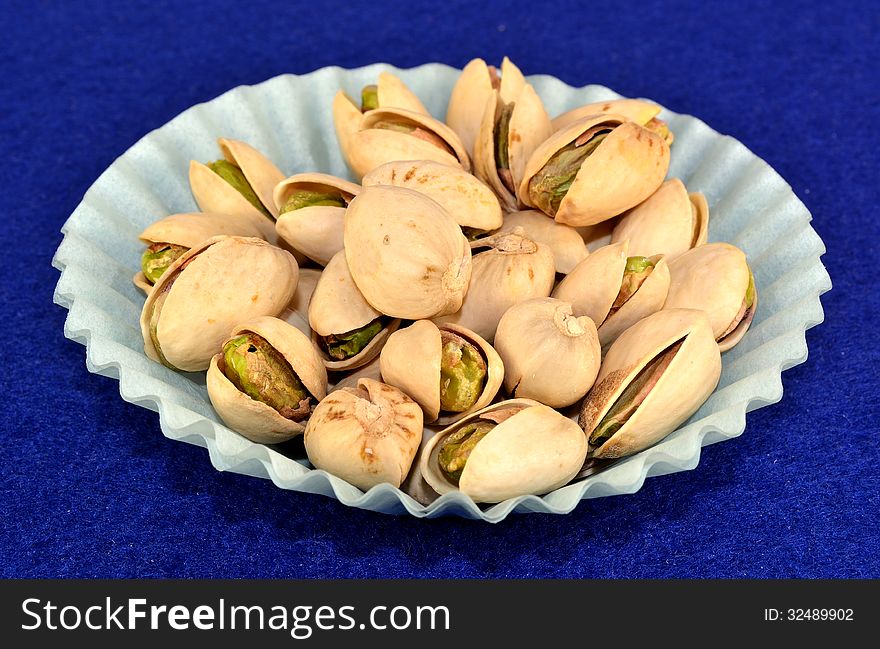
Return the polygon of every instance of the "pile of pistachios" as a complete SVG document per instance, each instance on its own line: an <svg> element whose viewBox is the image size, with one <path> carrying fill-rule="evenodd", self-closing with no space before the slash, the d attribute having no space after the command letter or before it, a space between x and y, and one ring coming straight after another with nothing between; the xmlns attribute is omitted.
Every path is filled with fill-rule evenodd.
<svg viewBox="0 0 880 649"><path fill-rule="evenodd" d="M302 434L309 463L366 490L380 483L415 485L413 493L439 495L459 490L477 502L497 502L521 495L547 493L583 476L584 467L634 454L659 441L688 419L713 392L721 374L721 353L736 345L749 327L757 306L755 283L744 253L727 243L707 243L709 210L706 198L667 176L673 135L654 104L630 98L584 105L551 120L537 92L506 57L499 69L474 59L463 70L450 96L445 124L434 117L398 77L384 72L354 100L340 90L330 106L341 151L358 183L308 169L287 177L267 157L245 142L220 138L218 161L190 163L189 183L200 212L166 216L140 234L146 247L135 283L148 294L140 320L147 356L179 372L207 372L207 392L218 415L231 429L258 443L280 443Z"/></svg>

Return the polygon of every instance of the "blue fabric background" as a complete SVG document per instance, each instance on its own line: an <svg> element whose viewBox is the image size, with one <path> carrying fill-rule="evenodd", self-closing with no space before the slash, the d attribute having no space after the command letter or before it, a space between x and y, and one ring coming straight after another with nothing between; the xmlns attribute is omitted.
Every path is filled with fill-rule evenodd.
<svg viewBox="0 0 880 649"><path fill-rule="evenodd" d="M3 268L0 295L4 336L0 430L0 577L350 577L880 577L878 413L878 195L880 18L877 2L586 3L582 2L368 2L323 9L317 2L99 2L3 1L0 11L0 118ZM352 67L383 60L404 67L437 60L460 67L475 55L497 62L506 53L527 73L551 73L574 85L598 82L629 96L647 96L738 138L777 169L809 207L829 251L824 259L836 287L823 299L827 321L809 333L810 361L785 373L783 402L751 413L741 438L705 449L697 470L649 480L637 494L584 502L569 516L516 515L496 526L451 519L424 521L348 509L329 499L279 490L267 481L216 472L202 449L163 439L156 414L121 401L116 382L86 372L83 347L62 337L65 311L51 303L57 273L49 264L64 222L95 177L132 143L194 103L208 100L234 86L331 65Z"/></svg>

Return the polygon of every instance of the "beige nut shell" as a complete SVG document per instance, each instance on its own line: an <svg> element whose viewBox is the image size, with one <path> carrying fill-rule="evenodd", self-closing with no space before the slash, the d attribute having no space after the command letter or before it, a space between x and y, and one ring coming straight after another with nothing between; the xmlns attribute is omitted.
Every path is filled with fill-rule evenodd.
<svg viewBox="0 0 880 649"><path fill-rule="evenodd" d="M613 114L620 115L631 121L643 126L659 114L661 110L660 106L646 101L628 98L589 103L570 110L552 119L553 132L558 131L574 122L590 116L606 114Z"/></svg>
<svg viewBox="0 0 880 649"><path fill-rule="evenodd" d="M311 297L322 274L320 270L311 268L299 269L299 275L296 290L292 299L285 309L278 317L294 326L311 339L312 331L308 319L308 308Z"/></svg>
<svg viewBox="0 0 880 649"><path fill-rule="evenodd" d="M345 255L350 272L358 288L371 306L383 314L404 319L422 319L455 312L460 308L471 277L471 254L468 242L455 220L436 202L417 192L401 187L374 186L365 188L354 198L346 212L344 224Z"/></svg>
<svg viewBox="0 0 880 649"><path fill-rule="evenodd" d="M421 409L413 400L396 388L368 378L360 378L357 388L346 388L332 392L319 403L308 422L304 437L305 448L311 463L317 468L337 476L365 491L378 484L389 483L398 488L408 473L422 438L423 420Z"/></svg>
<svg viewBox="0 0 880 649"><path fill-rule="evenodd" d="M472 242L471 247L474 252L471 283L460 310L450 315L435 318L435 322L457 324L472 330L490 342L494 338L497 325L505 311L515 304L534 297L547 297L551 292L555 278L555 265L552 252L547 246L529 239L521 228L516 228L511 232L500 233Z"/></svg>
<svg viewBox="0 0 880 649"><path fill-rule="evenodd" d="M294 249L320 265L325 266L333 255L343 249L343 239L342 234L345 208L333 206L310 206L284 213L280 213L291 194L296 190L323 191L338 190L347 204L360 190L360 186L343 179L328 174L318 173L303 173L291 176L281 181L274 189L273 201L279 214L275 225L278 236Z"/></svg>
<svg viewBox="0 0 880 649"><path fill-rule="evenodd" d="M570 188L561 201L554 217L559 222L574 226L594 225L618 215L642 202L661 186L671 161L669 147L659 135L620 116L600 115L579 120L554 133L536 149L527 164L518 194L524 205L534 207L528 194L528 183L557 152L574 141L592 127L605 123L613 129L586 159L580 167Z"/></svg>
<svg viewBox="0 0 880 649"><path fill-rule="evenodd" d="M704 313L690 309L664 309L643 319L622 333L607 351L594 387L584 400L579 423L588 436L592 432L627 386L646 365L661 352L678 341L684 339L682 346L646 398L625 424L600 447L591 449L591 458L614 458L627 456L647 448L662 439L690 417L705 401L714 390L720 377L721 367L720 353Z"/></svg>
<svg viewBox="0 0 880 649"><path fill-rule="evenodd" d="M556 222L538 210L527 210L508 213L504 217L504 222L499 231L504 232L512 231L517 227L521 227L527 237L534 241L548 246L553 254L555 266L557 273L567 274L579 263L588 256L586 244L578 230L570 226Z"/></svg>
<svg viewBox="0 0 880 649"><path fill-rule="evenodd" d="M362 183L364 187L378 185L389 185L411 189L427 196L442 206L456 221L460 226L484 230L493 230L501 227L503 221L501 207L497 198L491 189L475 177L462 169L431 161L393 161L380 166L364 176Z"/></svg>
<svg viewBox="0 0 880 649"><path fill-rule="evenodd" d="M227 426L258 443L280 443L304 432L306 424L286 419L270 406L254 399L242 392L224 375L219 366L222 350L212 358L206 377L208 394L214 408ZM327 394L327 374L319 355L309 339L293 326L277 318L265 316L250 320L236 327L222 344L244 333L251 332L261 336L284 357L310 394L319 402Z"/></svg>
<svg viewBox="0 0 880 649"><path fill-rule="evenodd" d="M263 315L279 315L293 298L298 279L298 267L292 255L260 239L240 237L215 237L193 248L176 260L162 276L145 302L140 321L147 357L157 361L161 360L150 336L150 320L154 302L165 291L165 286L172 282L159 317L157 334L165 360L174 368L185 371L204 371L232 328L238 323Z"/></svg>
<svg viewBox="0 0 880 649"><path fill-rule="evenodd" d="M555 408L568 407L584 396L596 380L601 361L601 350L595 324L586 316L574 316L571 304L551 298L535 298L513 306L502 317L495 336L495 347L504 364L504 383L506 391L513 397L528 397Z"/></svg>
<svg viewBox="0 0 880 649"><path fill-rule="evenodd" d="M442 494L459 490L477 502L493 503L524 495L546 493L567 484L582 467L587 451L587 440L580 427L571 420L551 408L527 399L516 399L497 403L472 414L441 431L428 441L421 455L420 466L423 477L433 489ZM472 450L457 487L446 479L440 470L438 457L441 443L449 434L483 415L515 407L517 412L494 427Z"/></svg>
<svg viewBox="0 0 880 649"><path fill-rule="evenodd" d="M674 178L667 181L647 199L622 216L615 225L611 240L614 244L628 239L630 255L650 256L663 253L670 262L691 248L707 243L709 211L705 196L700 193L688 193L682 181Z"/></svg>
<svg viewBox="0 0 880 649"><path fill-rule="evenodd" d="M429 320L421 320L391 334L380 354L380 370L384 381L402 390L417 402L423 409L426 423L437 423L444 426L490 404L503 383L504 365L499 355L487 341L474 332L463 327L447 324L438 326ZM487 375L484 389L474 406L462 413L448 413L440 417L440 385L442 350L441 330L449 331L458 335L477 347L482 353L487 363Z"/></svg>

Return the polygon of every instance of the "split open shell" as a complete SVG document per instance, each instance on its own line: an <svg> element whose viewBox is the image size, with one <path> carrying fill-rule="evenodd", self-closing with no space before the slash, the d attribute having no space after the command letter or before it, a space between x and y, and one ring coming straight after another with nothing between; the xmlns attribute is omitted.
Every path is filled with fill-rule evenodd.
<svg viewBox="0 0 880 649"><path fill-rule="evenodd" d="M365 491L378 484L387 482L398 488L408 473L422 438L423 418L420 406L398 389L374 380L363 378L358 381L358 388L346 388L331 392L317 406L308 422L304 437L305 448L310 462L318 469L328 471Z"/></svg>
<svg viewBox="0 0 880 649"><path fill-rule="evenodd" d="M501 226L503 221L501 207L497 198L491 189L475 177L462 169L431 161L393 161L380 166L364 176L362 183L364 187L378 185L404 187L428 196L442 206L456 221L460 226L481 231L495 230Z"/></svg>
<svg viewBox="0 0 880 649"><path fill-rule="evenodd" d="M205 164L194 160L190 162L189 177L191 191L201 211L222 213L252 219L255 225L260 228L264 238L271 243L277 243L274 221L278 214L273 198L274 187L284 178L284 174L267 157L245 142L226 138L218 138L218 144L224 159L239 167L261 203L271 216L267 216L253 205L238 191Z"/></svg>
<svg viewBox="0 0 880 649"><path fill-rule="evenodd" d="M552 252L557 273L567 274L588 255L587 247L580 233L573 227L555 221L536 209L506 213L500 232L506 232L513 231L516 227L521 227L529 239L548 246Z"/></svg>
<svg viewBox="0 0 880 649"><path fill-rule="evenodd" d="M237 388L222 371L223 355L220 351L211 360L206 379L208 394L215 409L226 425L253 441L260 443L280 443L304 432L305 422L297 422L286 418L269 405L254 399ZM249 320L235 327L226 340L248 333L254 333L260 336L282 355L317 404L327 394L327 375L317 351L308 338L293 326L277 318L265 316Z"/></svg>
<svg viewBox="0 0 880 649"><path fill-rule="evenodd" d="M663 254L670 262L688 250L706 243L708 235L709 208L704 195L700 193L689 193L680 179L669 179L646 200L623 215L614 227L611 241L615 243L629 239L629 254L647 256Z"/></svg>
<svg viewBox="0 0 880 649"><path fill-rule="evenodd" d="M401 389L418 403L424 411L426 423L445 425L468 415L490 404L503 383L504 365L496 350L483 338L471 330L452 324L436 324L427 320L419 320L408 327L395 331L388 339L380 354L380 369L384 381ZM485 359L487 372L483 389L473 406L464 412L456 413L442 413L441 408L441 385L442 331L447 331L459 336L477 348Z"/></svg>
<svg viewBox="0 0 880 649"><path fill-rule="evenodd" d="M264 238L260 230L251 219L219 213L196 212L172 214L151 224L137 237L146 244L165 243L191 248L215 236L230 235ZM133 278L134 284L148 294L152 289L152 285L140 270Z"/></svg>
<svg viewBox="0 0 880 649"><path fill-rule="evenodd" d="M558 116L552 120L553 132L557 131L574 122L589 116L600 114L616 114L658 133L664 138L667 144L671 145L674 140L674 136L663 121L658 119L657 115L661 112L661 106L642 100L626 98L607 101L590 103L570 110Z"/></svg>
<svg viewBox="0 0 880 649"><path fill-rule="evenodd" d="M589 438L628 387L650 363L678 343L682 343L658 378L644 386L647 394L623 425L599 446L591 444L590 456L594 458L619 458L636 453L661 440L685 421L702 405L716 387L721 373L720 351L715 343L710 325L703 312L689 309L664 309L640 321L628 329L613 343L605 356L595 384L586 397L579 418L579 423Z"/></svg>
<svg viewBox="0 0 880 649"><path fill-rule="evenodd" d="M321 173L302 173L290 177L281 181L274 189L273 199L278 215L275 227L278 235L294 249L324 267L333 256L343 248L343 226L345 207L322 205L305 207L281 213L287 200L295 191L302 190L321 192L338 192L347 205L359 192L360 186L335 176Z"/></svg>
<svg viewBox="0 0 880 649"><path fill-rule="evenodd" d="M553 255L548 247L527 237L523 228L516 228L510 232L503 232L472 242L473 266L470 285L459 310L453 314L435 318L437 323L452 323L471 329L487 340L492 340L502 315L513 305L531 298L549 296L555 279L555 265Z"/></svg>
<svg viewBox="0 0 880 649"><path fill-rule="evenodd" d="M386 186L366 187L354 198L346 212L344 224L345 255L349 270L357 286L369 304L379 312L392 317L407 319L427 318L456 312L460 308L471 277L471 253L469 244L455 220L438 203L419 193L405 188Z"/></svg>
<svg viewBox="0 0 880 649"><path fill-rule="evenodd" d="M471 167L470 157L455 132L443 123L430 116L402 109L380 108L369 111L362 116L358 130L348 140L346 158L351 169L359 179L377 167L393 161L430 160L469 171ZM408 133L379 127L380 124L390 120L416 129L433 141Z"/></svg>
<svg viewBox="0 0 880 649"><path fill-rule="evenodd" d="M570 187L561 199L555 212L551 209L542 210L560 222L575 226L593 225L614 217L639 204L660 187L668 169L670 160L669 146L659 135L621 116L599 115L576 121L553 134L536 149L527 164L518 192L519 200L527 206L538 208L539 203L531 192L530 182L558 152L583 137L591 138L591 133L610 131L581 164Z"/></svg>
<svg viewBox="0 0 880 649"><path fill-rule="evenodd" d="M199 371L207 369L214 354L219 350L229 331L239 323L263 315L276 316L284 310L293 297L298 279L298 267L292 255L260 239L233 236L212 238L191 249L175 261L159 279L145 302L140 320L146 356L173 368L185 371Z"/></svg>
<svg viewBox="0 0 880 649"><path fill-rule="evenodd" d="M300 268L296 290L290 302L278 317L295 327L311 339L312 331L309 322L308 313L309 303L322 272L313 268Z"/></svg>
<svg viewBox="0 0 880 649"><path fill-rule="evenodd" d="M670 271L663 256L649 257L654 265L650 273L634 293L617 309L613 311L613 305L621 290L628 259L628 242L607 245L591 254L560 282L553 291L552 297L572 303L575 314L589 316L597 325L600 344L604 347L611 343L626 329L645 317L663 308L670 285Z"/></svg>
<svg viewBox="0 0 880 649"><path fill-rule="evenodd" d="M451 92L445 121L459 136L469 154L473 154L486 104L497 89L504 103L508 103L519 94L526 82L520 70L505 56L500 67L500 79L495 68L490 68L482 58L473 59L465 66Z"/></svg>
<svg viewBox="0 0 880 649"><path fill-rule="evenodd" d="M513 306L502 317L495 336L495 346L504 364L504 383L506 391L513 397L528 397L555 408L568 407L584 396L596 380L601 360L601 350L595 324L589 317L574 315L571 304L551 298L535 298Z"/></svg>
<svg viewBox="0 0 880 649"><path fill-rule="evenodd" d="M577 473L583 464L587 451L587 439L577 424L551 408L528 399L514 399L494 404L470 415L439 432L428 441L421 455L420 468L425 481L438 493L443 494L459 490L477 502L493 503L523 495L547 493L568 483ZM443 443L450 435L476 421L498 423L475 446L468 457L457 486L446 477L440 468L439 455Z"/></svg>
<svg viewBox="0 0 880 649"><path fill-rule="evenodd" d="M318 347L325 366L328 370L341 371L353 369L367 364L378 355L389 335L398 328L401 320L386 318L381 329L358 354L343 360L337 360L328 355L320 344L319 337L343 334L362 328L383 315L370 306L356 286L348 268L344 251L340 250L330 261L324 270L312 295L308 308L308 316L309 324L314 333L313 340Z"/></svg>
<svg viewBox="0 0 880 649"><path fill-rule="evenodd" d="M758 297L745 254L739 249L729 243L710 243L695 248L683 254L669 264L671 280L668 297L664 308L683 308L700 309L706 313L714 335L722 351L728 351L740 341L749 327L757 307ZM751 284L753 299L750 307L745 309L745 300Z"/></svg>

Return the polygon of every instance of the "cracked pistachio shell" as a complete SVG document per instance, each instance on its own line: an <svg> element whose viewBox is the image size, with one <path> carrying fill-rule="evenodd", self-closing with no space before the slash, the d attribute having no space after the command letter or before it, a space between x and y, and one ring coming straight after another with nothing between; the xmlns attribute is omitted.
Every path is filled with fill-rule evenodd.
<svg viewBox="0 0 880 649"><path fill-rule="evenodd" d="M577 424L551 408L528 399L515 399L497 403L472 414L444 429L429 440L421 454L420 467L424 479L439 494L460 491L478 502L493 503L528 494L540 495L560 487L571 481L583 465L587 451L587 439ZM495 418L502 420L479 441L472 451L463 470L457 487L445 477L439 466L439 453L442 443L450 434L479 419L495 422Z"/></svg>
<svg viewBox="0 0 880 649"><path fill-rule="evenodd" d="M551 298L537 298L514 305L501 318L495 338L495 347L504 363L505 373L504 383L506 391L514 397L528 397L555 408L568 407L584 396L596 380L601 360L601 351L595 324L586 316L574 316L571 304Z"/></svg>
<svg viewBox="0 0 880 649"><path fill-rule="evenodd" d="M670 179L643 202L622 216L614 227L611 241L615 243L629 239L630 255L650 256L663 253L670 262L691 248L704 244L707 240L709 212L705 197L700 193L689 193L680 179Z"/></svg>
<svg viewBox="0 0 880 649"><path fill-rule="evenodd" d="M744 252L728 243L710 243L695 248L685 253L669 264L671 280L668 297L664 308L683 308L700 309L706 313L714 335L716 339L725 332L737 316L742 306L750 280L750 271ZM741 324L719 342L722 351L727 351L739 342L750 325L750 320L743 320ZM757 308L757 293L755 295L753 308Z"/></svg>
<svg viewBox="0 0 880 649"><path fill-rule="evenodd" d="M438 203L419 193L405 188L374 186L365 188L354 198L346 212L344 223L345 255L349 270L357 286L369 304L379 312L392 317L407 319L418 319L453 313L460 308L471 277L471 253L469 244L455 220Z"/></svg>
<svg viewBox="0 0 880 649"><path fill-rule="evenodd" d="M493 189L499 198L504 209L509 212L517 209L520 201L515 191L508 189L499 177L495 152L495 135L496 123L505 104L514 103L510 118L507 137L508 162L513 184L513 189L516 190L522 180L528 160L537 147L551 135L552 131L549 117L540 98L530 84L525 84L518 92L505 101L501 99L499 92L492 92L484 108L479 132L474 145L473 163L475 175Z"/></svg>
<svg viewBox="0 0 880 649"><path fill-rule="evenodd" d="M272 215L273 219L269 219L227 182L205 164L194 160L190 162L189 177L191 191L201 211L222 213L251 219L260 230L264 238L271 243L278 243L273 220L278 215L273 198L273 192L276 185L284 179L284 175L267 157L245 142L219 137L218 143L223 158L239 167L262 204Z"/></svg>
<svg viewBox="0 0 880 649"><path fill-rule="evenodd" d="M378 77L376 85L379 108L399 108L426 115L430 114L417 96L396 76L388 72L381 72ZM332 108L335 129L343 155L347 162L351 138L359 129L363 115L360 105L360 101L356 102L342 90L339 90L334 97Z"/></svg>
<svg viewBox="0 0 880 649"><path fill-rule="evenodd" d="M341 250L330 261L324 270L312 295L308 308L309 324L316 336L327 336L346 333L365 326L382 315L367 302L353 281L346 262L345 252ZM334 360L322 350L321 355L328 370L341 371L357 368L368 363L378 355L389 335L400 325L400 319L392 319L370 341L357 355L344 360Z"/></svg>
<svg viewBox="0 0 880 649"><path fill-rule="evenodd" d="M588 256L588 252L585 243L579 232L573 227L554 221L538 210L527 210L507 213L500 231L505 232L513 231L517 227L521 227L528 238L549 247L553 255L557 273L567 274L579 263Z"/></svg>
<svg viewBox="0 0 880 649"><path fill-rule="evenodd" d="M360 191L360 186L335 176L321 173L302 173L290 177L281 181L274 189L273 201L279 214L275 225L278 236L294 249L320 265L325 266L332 256L343 249L343 240L342 236L345 207L321 205L306 207L286 212L280 213L288 199L295 191L304 190L322 192L339 192L347 205Z"/></svg>
<svg viewBox="0 0 880 649"><path fill-rule="evenodd" d="M456 221L460 226L483 230L493 230L501 227L503 221L501 207L497 198L490 188L475 177L462 169L431 161L393 161L380 166L364 176L362 183L364 187L378 185L404 187L428 196L442 206Z"/></svg>
<svg viewBox="0 0 880 649"><path fill-rule="evenodd" d="M172 214L151 224L137 237L148 246L154 243L167 243L191 248L214 236L233 235L248 237L265 238L251 219L224 214L203 212ZM148 282L140 270L134 277L134 283L146 293L151 291L153 285Z"/></svg>
<svg viewBox="0 0 880 649"><path fill-rule="evenodd" d="M389 483L398 488L408 473L422 438L423 426L422 410L413 400L396 388L368 378L361 378L356 388L346 388L332 392L319 403L308 422L304 437L305 448L310 461L316 468L332 473L364 491L380 483Z"/></svg>
<svg viewBox="0 0 880 649"><path fill-rule="evenodd" d="M278 317L295 327L311 339L312 331L308 319L308 308L311 297L322 273L317 269L300 269L296 290L292 299L285 309Z"/></svg>
<svg viewBox="0 0 880 649"><path fill-rule="evenodd" d="M599 447L590 449L590 456L596 458L616 458L634 454L661 440L696 412L714 390L720 377L721 369L720 353L705 315L701 311L686 309L664 309L636 323L617 338L605 355L595 384L584 400L579 422L588 437L600 422L629 384L648 363L673 344L683 340L681 347L642 403L619 430Z"/></svg>
<svg viewBox="0 0 880 649"><path fill-rule="evenodd" d="M464 68L451 92L446 117L446 124L457 133L469 154L473 154L485 108L489 99L497 89L505 103L512 101L527 83L521 71L505 56L501 65L499 80L496 70L494 77L485 61L479 58L471 60Z"/></svg>
<svg viewBox="0 0 880 649"><path fill-rule="evenodd" d="M629 254L628 242L607 245L591 254L560 282L552 293L553 297L573 304L575 314L589 316L597 325L600 344L605 347L626 329L643 318L663 308L670 283L670 272L663 256L653 256L654 268L635 293L613 314L609 313L620 291Z"/></svg>
<svg viewBox="0 0 880 649"><path fill-rule="evenodd" d="M384 381L401 389L418 403L424 411L426 423L448 424L484 407L492 401L503 383L504 365L499 355L487 341L474 332L463 327L449 324L439 326L429 320L421 320L391 334L380 355L380 369ZM441 330L456 334L478 348L486 361L487 373L483 390L474 405L463 413L449 413L441 416L441 391L440 384L442 351Z"/></svg>
<svg viewBox="0 0 880 649"><path fill-rule="evenodd" d="M569 189L561 201L556 214L550 214L559 222L574 226L594 225L618 215L642 202L661 186L671 161L669 147L659 135L620 116L612 115L600 115L576 121L553 134L538 147L528 161L518 192L519 199L527 206L536 207L529 195L529 182L555 154L592 128L607 125L612 130L582 163Z"/></svg>
<svg viewBox="0 0 880 649"><path fill-rule="evenodd" d="M166 364L178 370L189 371L205 370L232 328L238 323L263 315L275 316L284 311L294 295L298 279L298 267L292 255L259 239L232 236L212 238L193 248L176 260L160 278L145 302L140 320L146 355L153 360L162 362L151 335L151 319L157 298L164 296L156 327L156 335Z"/></svg>
<svg viewBox="0 0 880 649"><path fill-rule="evenodd" d="M363 113L358 131L349 137L346 157L349 165L356 176L360 178L385 163L395 161L430 160L470 171L471 165L469 156L455 132L443 123L429 116L402 109L388 108L380 108ZM408 133L375 127L376 123L389 119L397 120L432 134L441 140L449 150Z"/></svg>
<svg viewBox="0 0 880 649"><path fill-rule="evenodd" d="M613 114L620 115L631 121L643 126L647 124L660 113L661 109L658 105L645 101L627 98L596 102L577 107L558 116L552 120L553 132L557 131L583 118L596 115Z"/></svg>
<svg viewBox="0 0 880 649"><path fill-rule="evenodd" d="M555 279L555 262L550 248L527 237L522 228L516 228L511 232L500 233L472 242L473 264L470 286L459 311L436 319L437 323L452 323L471 329L487 340L492 340L502 315L513 305L531 298L549 296Z"/></svg>
<svg viewBox="0 0 880 649"><path fill-rule="evenodd" d="M254 399L238 389L226 376L218 365L222 357L222 352L218 352L211 360L206 379L208 394L214 408L226 425L257 443L280 443L304 432L306 423L288 420L270 406ZM316 403L325 397L327 392L327 374L319 355L309 339L293 326L277 318L266 316L250 320L235 327L226 340L251 332L260 336L282 355Z"/></svg>

